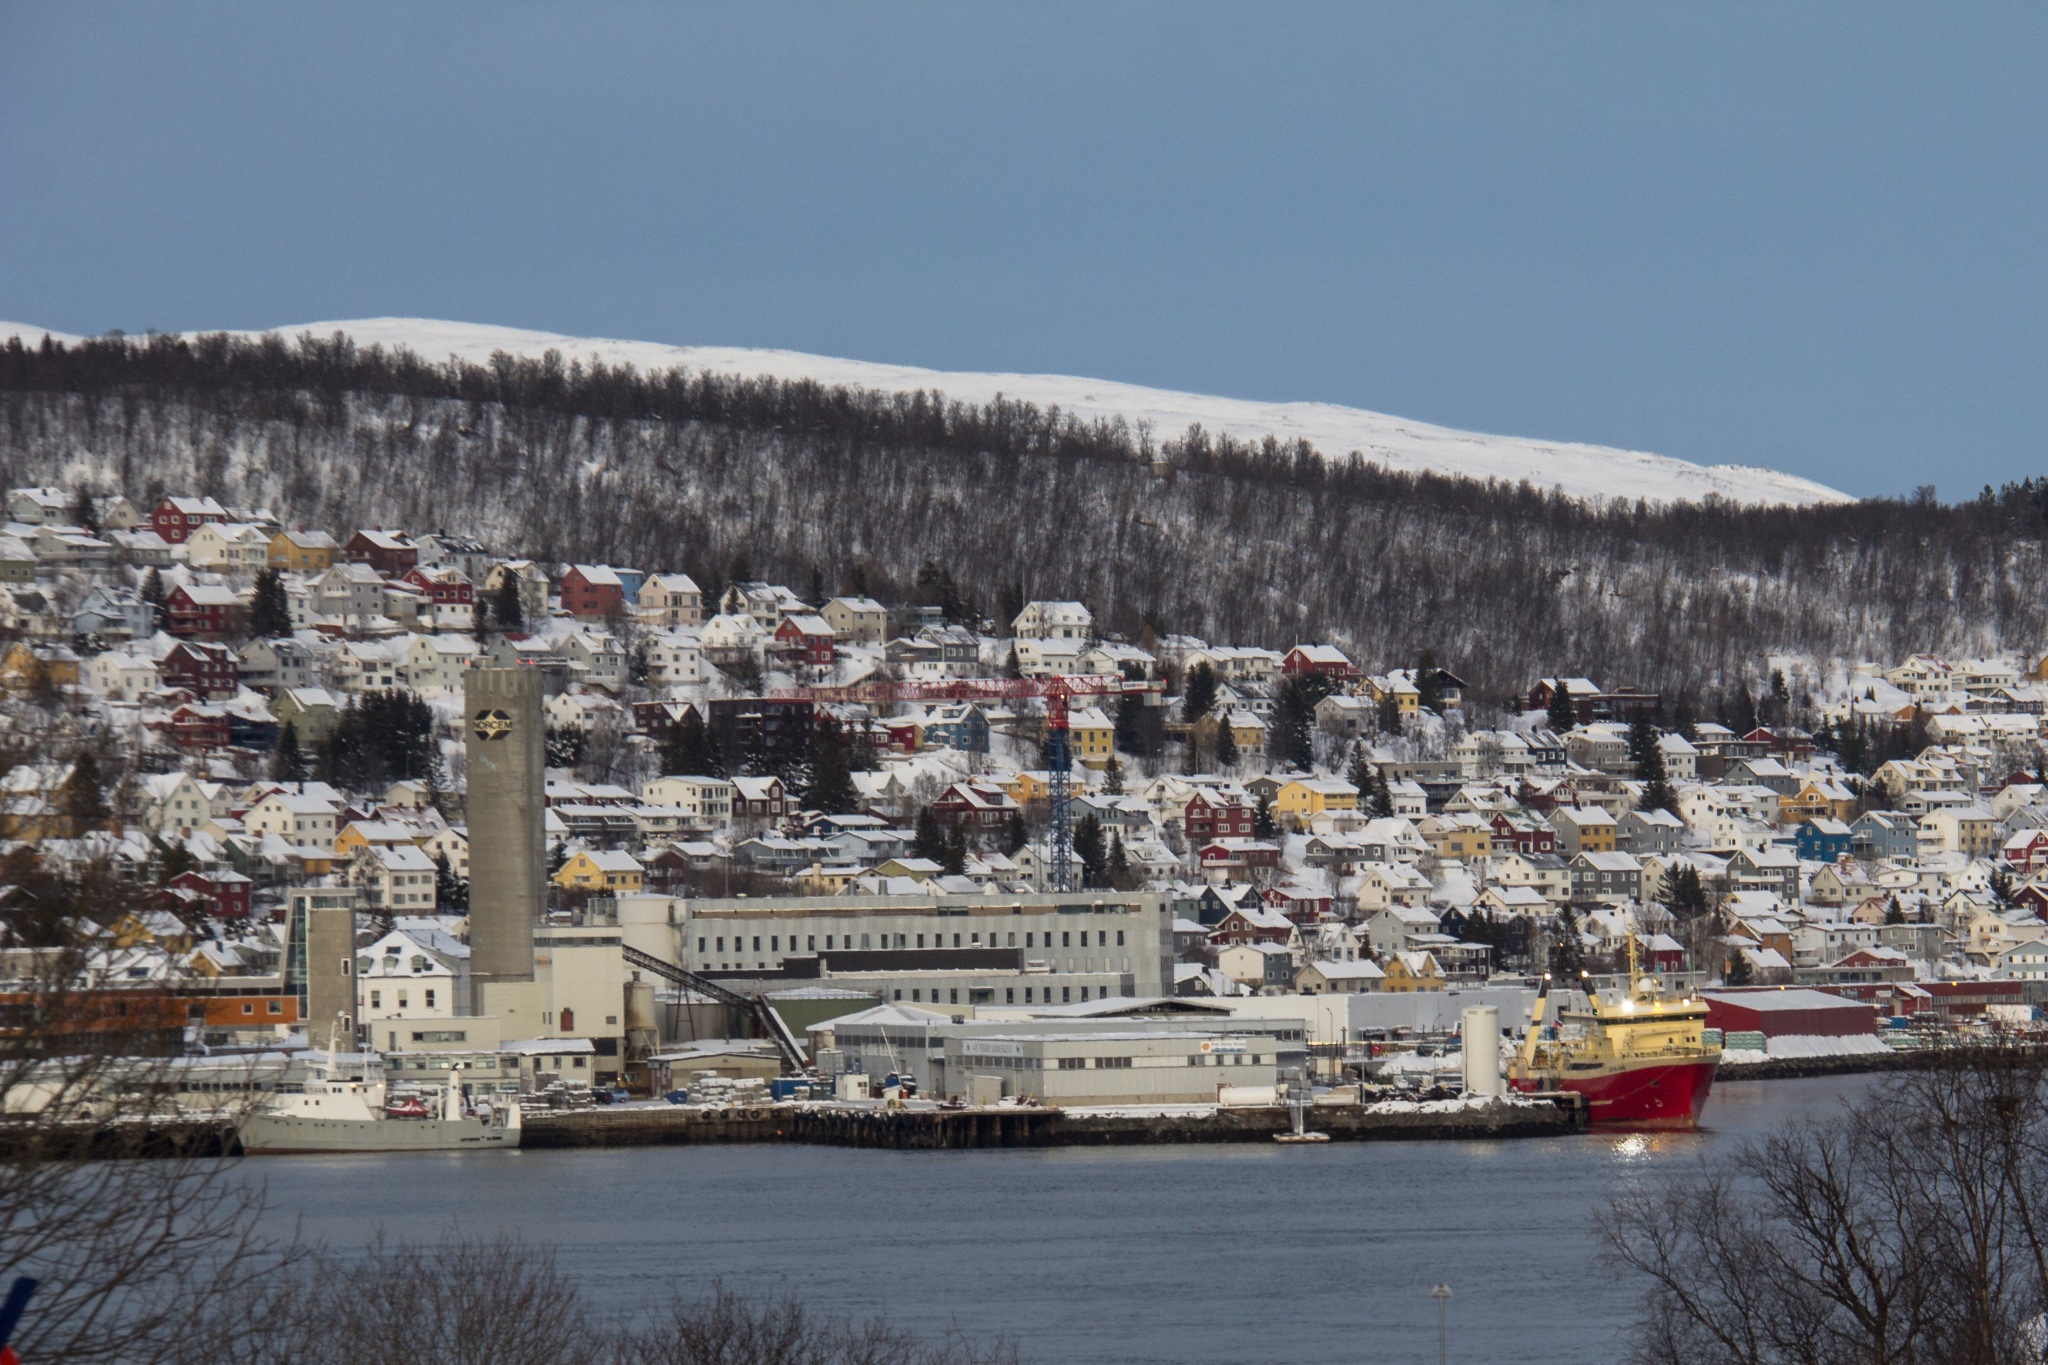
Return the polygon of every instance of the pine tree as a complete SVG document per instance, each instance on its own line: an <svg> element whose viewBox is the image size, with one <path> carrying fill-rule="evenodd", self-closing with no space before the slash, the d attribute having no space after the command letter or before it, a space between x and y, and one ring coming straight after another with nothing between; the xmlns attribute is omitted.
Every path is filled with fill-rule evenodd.
<svg viewBox="0 0 2048 1365"><path fill-rule="evenodd" d="M161 576L156 567L152 567L145 573L138 591L140 599L161 611L164 604L166 595Z"/></svg>
<svg viewBox="0 0 2048 1365"><path fill-rule="evenodd" d="M1906 922L1904 912L1896 894L1892 894L1888 899L1883 922L1887 925L1899 925Z"/></svg>
<svg viewBox="0 0 2048 1365"><path fill-rule="evenodd" d="M911 857L937 862L941 862L945 854L945 834L929 806L920 809L916 818L911 851Z"/></svg>
<svg viewBox="0 0 2048 1365"><path fill-rule="evenodd" d="M502 572L500 585L490 602L490 613L494 626L501 632L511 633L524 631L524 614L520 596L518 576L508 568Z"/></svg>
<svg viewBox="0 0 2048 1365"><path fill-rule="evenodd" d="M1215 728L1215 760L1217 769L1224 774L1232 773L1240 760L1240 753L1228 714L1218 716Z"/></svg>
<svg viewBox="0 0 2048 1365"><path fill-rule="evenodd" d="M257 573L250 617L250 632L257 638L276 638L290 635L292 631L289 602L280 573L276 568L265 568Z"/></svg>
<svg viewBox="0 0 2048 1365"><path fill-rule="evenodd" d="M1218 686L1218 681L1210 664L1205 660L1196 664L1187 674L1182 701L1182 720L1191 726L1215 707Z"/></svg>
<svg viewBox="0 0 2048 1365"><path fill-rule="evenodd" d="M1021 810L1013 809L1008 816L1006 824L1004 852L1013 856L1025 847L1029 840L1028 830Z"/></svg>
<svg viewBox="0 0 2048 1365"><path fill-rule="evenodd" d="M1118 796L1124 795L1124 780L1123 767L1113 752L1105 768L1103 790L1105 795Z"/></svg>
<svg viewBox="0 0 2048 1365"><path fill-rule="evenodd" d="M435 854L437 912L442 913L462 913L468 910L468 881L455 877L444 849Z"/></svg>
<svg viewBox="0 0 2048 1365"><path fill-rule="evenodd" d="M1561 677L1555 680L1546 715L1546 727L1561 735L1577 725L1577 713L1567 681Z"/></svg>
<svg viewBox="0 0 2048 1365"><path fill-rule="evenodd" d="M661 762L664 775L679 776L724 776L724 771L715 740L696 708L692 706L669 727L661 752Z"/></svg>
<svg viewBox="0 0 2048 1365"><path fill-rule="evenodd" d="M89 487L81 484L75 491L71 512L71 522L88 533L96 533L99 529L96 501Z"/></svg>
<svg viewBox="0 0 2048 1365"><path fill-rule="evenodd" d="M1676 812L1677 796L1668 779L1667 767L1659 736L1647 712L1638 710L1632 718L1629 735L1629 747L1637 779L1646 785L1640 806L1646 810L1662 810Z"/></svg>
<svg viewBox="0 0 2048 1365"><path fill-rule="evenodd" d="M859 802L858 793L853 783L845 738L837 723L828 720L820 729L812 772L812 782L802 797L807 808L828 814L843 814L857 810Z"/></svg>
<svg viewBox="0 0 2048 1365"><path fill-rule="evenodd" d="M78 752L60 793L60 803L76 834L104 827L112 813L104 793L97 756L89 749Z"/></svg>
<svg viewBox="0 0 2048 1365"><path fill-rule="evenodd" d="M1101 888L1107 886L1107 850L1103 830L1098 818L1089 813L1081 817L1074 826L1073 839L1074 855L1081 865L1084 888Z"/></svg>
<svg viewBox="0 0 2048 1365"><path fill-rule="evenodd" d="M1575 982L1584 968L1584 955L1575 913L1568 905L1559 911L1557 921L1557 932L1549 954L1549 971L1554 979L1570 984Z"/></svg>
<svg viewBox="0 0 2048 1365"><path fill-rule="evenodd" d="M1373 818L1391 818L1395 813L1390 787L1383 769L1374 768L1369 810Z"/></svg>
<svg viewBox="0 0 2048 1365"><path fill-rule="evenodd" d="M943 873L952 877L964 874L967 854L967 841L965 835L957 826L946 832L939 861Z"/></svg>
<svg viewBox="0 0 2048 1365"><path fill-rule="evenodd" d="M1254 836L1259 839L1268 840L1278 837L1278 828L1273 814L1271 799L1262 795L1259 799L1254 811Z"/></svg>
<svg viewBox="0 0 2048 1365"><path fill-rule="evenodd" d="M1370 798L1378 773L1370 758L1370 752L1363 743L1354 741L1346 770L1346 781L1356 788L1362 800Z"/></svg>
<svg viewBox="0 0 2048 1365"><path fill-rule="evenodd" d="M1119 890L1130 890L1136 885L1120 830L1112 833L1105 869L1106 878L1110 886Z"/></svg>
<svg viewBox="0 0 2048 1365"><path fill-rule="evenodd" d="M1420 707L1436 714L1441 714L1444 708L1444 691L1441 671L1431 650L1423 649L1415 666L1415 681Z"/></svg>
<svg viewBox="0 0 2048 1365"><path fill-rule="evenodd" d="M1727 961L1723 979L1724 985L1731 987L1743 987L1753 984L1754 973L1747 954L1738 947L1730 949L1730 955Z"/></svg>
<svg viewBox="0 0 2048 1365"><path fill-rule="evenodd" d="M277 742L272 756L271 773L273 780L284 782L304 782L306 775L306 764L295 725L285 724L280 726Z"/></svg>

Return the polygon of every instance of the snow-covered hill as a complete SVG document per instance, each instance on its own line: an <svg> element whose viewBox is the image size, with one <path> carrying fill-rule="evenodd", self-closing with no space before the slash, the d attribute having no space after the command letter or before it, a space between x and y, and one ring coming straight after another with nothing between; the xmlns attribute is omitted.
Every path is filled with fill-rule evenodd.
<svg viewBox="0 0 2048 1365"><path fill-rule="evenodd" d="M964 402L984 403L998 395L1087 418L1121 416L1129 424L1149 423L1156 440L1177 436L1192 423L1242 439L1306 440L1326 455L1340 458L1354 450L1390 468L1529 482L1580 496L1642 498L1653 502L1695 500L1714 495L1744 504L1807 504L1851 501L1848 495L1814 482L1772 470L1734 465L1704 466L1664 456L1584 444L1470 433L1334 404L1260 402L1207 396L1069 376L936 371L775 350L664 344L574 337L486 325L403 318L376 318L277 328L279 335L346 333L363 346L405 347L432 361L452 356L481 363L497 350L534 358L553 348L567 359L596 357L611 365L629 363L643 370L683 368L750 376L766 375L887 391L932 390ZM32 345L44 334L40 328L0 322L0 340L15 333Z"/></svg>

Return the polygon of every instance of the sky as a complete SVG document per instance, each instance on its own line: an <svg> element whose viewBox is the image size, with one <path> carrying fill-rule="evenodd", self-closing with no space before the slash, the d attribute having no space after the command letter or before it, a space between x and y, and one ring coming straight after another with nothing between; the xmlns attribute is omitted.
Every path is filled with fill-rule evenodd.
<svg viewBox="0 0 2048 1365"><path fill-rule="evenodd" d="M681 344L777 347L932 368L1070 373L1252 399L1333 401L1447 425L1784 469L1860 495L1898 495L1932 483L1946 501L2044 468L2048 375L2048 7L1960 4L742 4L27 4L0 0L0 318L72 332L264 328L337 318L403 314Z"/></svg>

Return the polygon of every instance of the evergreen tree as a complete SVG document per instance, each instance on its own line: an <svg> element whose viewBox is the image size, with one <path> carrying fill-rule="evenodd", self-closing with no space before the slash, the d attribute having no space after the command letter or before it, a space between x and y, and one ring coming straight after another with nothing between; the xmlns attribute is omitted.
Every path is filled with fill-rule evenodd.
<svg viewBox="0 0 2048 1365"><path fill-rule="evenodd" d="M1118 890L1130 890L1135 888L1136 883L1120 831L1112 832L1106 863L1105 874L1109 885Z"/></svg>
<svg viewBox="0 0 2048 1365"><path fill-rule="evenodd" d="M1021 666L1016 648L1013 644L1007 651L1003 668L1003 677L1011 679L1018 679L1022 677Z"/></svg>
<svg viewBox="0 0 2048 1365"><path fill-rule="evenodd" d="M1215 730L1215 760L1217 769L1224 774L1233 772L1241 758L1229 715L1218 715Z"/></svg>
<svg viewBox="0 0 2048 1365"><path fill-rule="evenodd" d="M1758 728L1759 720L1755 700L1746 679L1740 685L1739 691L1729 712L1728 723L1738 736L1745 736Z"/></svg>
<svg viewBox="0 0 2048 1365"><path fill-rule="evenodd" d="M272 756L271 773L273 780L284 782L304 782L306 775L306 763L294 724L280 725L277 742Z"/></svg>
<svg viewBox="0 0 2048 1365"><path fill-rule="evenodd" d="M1747 954L1738 947L1730 949L1724 972L1723 984L1730 987L1742 987L1754 984L1754 973Z"/></svg>
<svg viewBox="0 0 2048 1365"><path fill-rule="evenodd" d="M1444 708L1444 690L1441 671L1432 650L1423 649L1415 666L1415 683L1421 708L1440 715Z"/></svg>
<svg viewBox="0 0 2048 1365"><path fill-rule="evenodd" d="M944 875L956 876L964 874L967 854L967 841L965 835L957 826L946 832L939 861Z"/></svg>
<svg viewBox="0 0 2048 1365"><path fill-rule="evenodd" d="M1346 770L1346 780L1357 789L1362 802L1369 801L1378 772L1371 760L1370 752L1362 742L1353 741Z"/></svg>
<svg viewBox="0 0 2048 1365"><path fill-rule="evenodd" d="M1107 850L1105 837L1099 819L1092 814L1082 816L1075 824L1073 834L1073 852L1081 866L1084 888L1102 888L1107 886Z"/></svg>
<svg viewBox="0 0 2048 1365"><path fill-rule="evenodd" d="M138 591L140 599L160 611L163 607L166 595L161 576L157 568L151 567L144 575Z"/></svg>
<svg viewBox="0 0 2048 1365"><path fill-rule="evenodd" d="M250 617L250 633L259 638L276 638L290 635L292 631L289 602L280 573L276 568L265 568L257 573Z"/></svg>
<svg viewBox="0 0 2048 1365"><path fill-rule="evenodd" d="M441 913L466 913L468 909L468 881L455 877L445 851L435 854L436 874L436 892L437 910Z"/></svg>
<svg viewBox="0 0 2048 1365"><path fill-rule="evenodd" d="M1123 767L1113 752L1105 768L1103 790L1105 795L1120 796L1124 794L1124 782Z"/></svg>
<svg viewBox="0 0 2048 1365"><path fill-rule="evenodd" d="M671 725L664 739L660 757L664 775L723 777L724 771L714 737L695 706L687 709L682 717Z"/></svg>
<svg viewBox="0 0 2048 1365"><path fill-rule="evenodd" d="M1261 795L1254 810L1254 837L1264 841L1278 837L1278 828L1274 817L1270 797Z"/></svg>
<svg viewBox="0 0 2048 1365"><path fill-rule="evenodd" d="M77 835L104 827L112 814L105 796L97 757L89 748L77 753L59 795L60 805Z"/></svg>
<svg viewBox="0 0 2048 1365"><path fill-rule="evenodd" d="M945 835L937 819L928 805L920 809L916 818L911 849L911 857L941 862L945 855Z"/></svg>
<svg viewBox="0 0 2048 1365"><path fill-rule="evenodd" d="M1004 852L1013 856L1023 849L1029 841L1028 829L1021 810L1013 809L1008 816L1005 829Z"/></svg>
<svg viewBox="0 0 2048 1365"><path fill-rule="evenodd" d="M153 841L157 864L159 885L167 885L177 877L197 869L197 861L182 838L164 839L156 836Z"/></svg>
<svg viewBox="0 0 2048 1365"><path fill-rule="evenodd" d="M1887 925L1899 925L1906 922L1904 912L1896 894L1892 894L1888 899L1883 922Z"/></svg>
<svg viewBox="0 0 2048 1365"><path fill-rule="evenodd" d="M1576 982L1584 967L1584 954L1575 912L1568 905L1558 912L1556 935L1549 954L1549 971L1554 980L1564 983L1568 987Z"/></svg>
<svg viewBox="0 0 2048 1365"><path fill-rule="evenodd" d="M89 487L81 483L75 491L70 515L72 523L88 533L96 533L99 529L96 501Z"/></svg>
<svg viewBox="0 0 2048 1365"><path fill-rule="evenodd" d="M1678 802L1676 793L1669 781L1666 762L1657 731L1646 712L1638 710L1632 718L1629 737L1629 746L1637 779L1646 785L1640 806L1646 810L1663 810L1675 813Z"/></svg>
<svg viewBox="0 0 2048 1365"><path fill-rule="evenodd" d="M1577 724L1577 713L1567 681L1561 677L1555 680L1546 714L1546 727L1560 734L1566 733Z"/></svg>
<svg viewBox="0 0 2048 1365"><path fill-rule="evenodd" d="M1197 663L1187 674L1182 701L1182 720L1191 726L1215 707L1218 686L1218 681L1210 664L1205 660Z"/></svg>
<svg viewBox="0 0 2048 1365"><path fill-rule="evenodd" d="M1369 809L1372 818L1389 818L1395 814L1394 805L1389 784L1383 769L1374 768Z"/></svg>
<svg viewBox="0 0 2048 1365"><path fill-rule="evenodd" d="M494 628L505 633L516 633L524 630L524 612L520 597L518 576L507 568L502 574L500 584L488 605Z"/></svg>
<svg viewBox="0 0 2048 1365"><path fill-rule="evenodd" d="M828 814L843 814L856 810L860 801L852 780L847 745L842 731L836 722L829 719L820 727L812 770L812 782L802 797L807 808Z"/></svg>
<svg viewBox="0 0 2048 1365"><path fill-rule="evenodd" d="M1337 690L1336 680L1319 671L1291 675L1282 681L1276 701L1268 748L1272 757L1294 769L1305 770L1312 766L1315 710L1320 701Z"/></svg>

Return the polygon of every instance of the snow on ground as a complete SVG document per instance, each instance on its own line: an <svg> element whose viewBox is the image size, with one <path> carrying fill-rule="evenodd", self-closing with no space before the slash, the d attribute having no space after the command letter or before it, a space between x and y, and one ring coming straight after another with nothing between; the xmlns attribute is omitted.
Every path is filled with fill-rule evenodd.
<svg viewBox="0 0 2048 1365"><path fill-rule="evenodd" d="M1766 1061L1825 1057L1889 1054L1894 1050L1876 1035L1827 1036L1817 1035L1786 1035L1767 1039L1767 1053L1750 1049L1726 1049L1722 1055L1722 1065L1755 1065Z"/></svg>
<svg viewBox="0 0 2048 1365"><path fill-rule="evenodd" d="M1156 441L1180 435L1191 423L1242 439L1307 440L1327 457L1342 458L1354 450L1387 467L1407 471L1435 471L1560 488L1575 496L1659 501L1696 500L1712 495L1743 503L1802 505L1852 500L1836 489L1776 471L1739 465L1706 466L1654 454L1576 443L1471 433L1335 404L1308 402L1275 403L1207 396L1071 376L954 372L832 358L781 350L665 344L575 337L495 326L409 318L376 318L275 328L282 335L347 333L360 344L409 348L430 361L453 356L480 363L496 351L536 357L553 348L568 359L591 358L653 371L675 367L751 376L764 375L889 391L936 390L955 400L984 404L998 394L1091 419L1122 416L1131 426L1147 423ZM0 341L16 333L33 346L45 329L0 322Z"/></svg>

